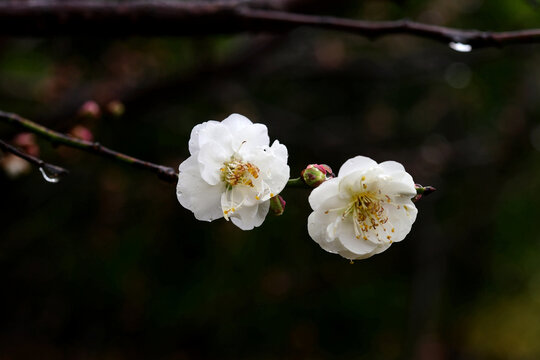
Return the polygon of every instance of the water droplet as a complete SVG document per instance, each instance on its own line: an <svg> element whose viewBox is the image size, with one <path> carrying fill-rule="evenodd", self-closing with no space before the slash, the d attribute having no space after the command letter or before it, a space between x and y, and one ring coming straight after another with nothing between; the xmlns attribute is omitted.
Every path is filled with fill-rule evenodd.
<svg viewBox="0 0 540 360"><path fill-rule="evenodd" d="M471 45L458 42L451 42L448 44L450 48L458 52L462 52L466 53L467 52L471 52L472 48L472 46Z"/></svg>
<svg viewBox="0 0 540 360"><path fill-rule="evenodd" d="M43 177L47 182L54 183L58 183L60 180L60 174L56 172L51 171L47 172L44 168L40 167L39 169Z"/></svg>

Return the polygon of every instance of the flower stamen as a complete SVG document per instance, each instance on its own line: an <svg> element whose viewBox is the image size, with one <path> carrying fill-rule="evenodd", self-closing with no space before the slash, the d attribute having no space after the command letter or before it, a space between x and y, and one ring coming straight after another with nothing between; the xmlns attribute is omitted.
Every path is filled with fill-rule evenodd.
<svg viewBox="0 0 540 360"><path fill-rule="evenodd" d="M350 215L353 219L354 228L357 239L361 239L368 240L367 233L371 230L377 231L377 229L380 225L386 233L386 229L382 226L388 222L388 217L383 206L385 199L378 196L375 193L368 191L354 195L351 202L342 215L344 218ZM380 237L378 232L375 232L376 237L379 241L383 240ZM387 236L387 239L390 240L391 236Z"/></svg>
<svg viewBox="0 0 540 360"><path fill-rule="evenodd" d="M253 181L259 177L259 173L260 171L258 167L248 162L241 161L233 158L230 162L225 163L224 166L220 169L222 173L222 180L232 187L238 185L244 185L254 187Z"/></svg>

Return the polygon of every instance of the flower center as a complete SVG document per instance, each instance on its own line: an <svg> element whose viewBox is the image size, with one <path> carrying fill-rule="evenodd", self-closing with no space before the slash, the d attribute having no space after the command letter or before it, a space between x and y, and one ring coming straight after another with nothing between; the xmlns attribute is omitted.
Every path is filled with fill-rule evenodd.
<svg viewBox="0 0 540 360"><path fill-rule="evenodd" d="M248 162L241 161L233 158L232 160L224 164L224 165L220 170L222 173L222 180L226 182L229 186L244 185L254 187L253 180L258 178L260 172L259 168L252 164Z"/></svg>
<svg viewBox="0 0 540 360"><path fill-rule="evenodd" d="M352 215L354 224L356 238L361 239L368 240L367 233L371 231L375 232L375 236L379 239L379 235L377 227L383 225L388 222L388 217L383 206L384 200L372 192L366 191L355 195L347 209L342 216Z"/></svg>

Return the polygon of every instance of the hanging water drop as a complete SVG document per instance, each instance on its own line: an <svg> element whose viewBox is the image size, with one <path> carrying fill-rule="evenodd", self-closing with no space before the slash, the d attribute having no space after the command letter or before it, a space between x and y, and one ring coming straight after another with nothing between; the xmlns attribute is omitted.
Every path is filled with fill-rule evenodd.
<svg viewBox="0 0 540 360"><path fill-rule="evenodd" d="M53 183L57 183L61 180L60 179L61 174L55 171L47 171L42 167L39 168L39 169L43 177L47 182Z"/></svg>
<svg viewBox="0 0 540 360"><path fill-rule="evenodd" d="M472 46L471 45L458 42L450 42L448 45L450 48L458 52L462 52L464 53L469 52L472 50Z"/></svg>

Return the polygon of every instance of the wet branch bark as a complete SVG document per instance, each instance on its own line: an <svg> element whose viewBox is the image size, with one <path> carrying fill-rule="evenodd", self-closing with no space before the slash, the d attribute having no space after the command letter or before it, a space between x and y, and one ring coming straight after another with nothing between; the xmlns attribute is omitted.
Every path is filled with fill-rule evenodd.
<svg viewBox="0 0 540 360"><path fill-rule="evenodd" d="M327 16L307 15L292 13L282 10L287 8L287 0L264 0L194 1L135 1L125 2L103 1L34 1L0 2L0 34L14 36L33 36L37 37L61 35L68 36L170 36L223 34L247 32L282 32L303 26L307 26L352 33L372 38L388 35L404 34L434 40L445 43L454 42L466 43L475 48L499 46L518 43L540 43L540 29L534 29L500 32L465 30L420 23L407 20L385 21L371 21L347 19Z"/></svg>
<svg viewBox="0 0 540 360"><path fill-rule="evenodd" d="M46 162L41 159L24 152L16 147L0 139L0 149L5 152L10 153L27 161L38 168L42 169L48 173L52 173L59 177L63 176L69 173L69 171L61 167Z"/></svg>
<svg viewBox="0 0 540 360"><path fill-rule="evenodd" d="M142 160L116 151L106 147L97 142L92 142L78 139L69 135L58 132L24 118L16 114L0 111L0 121L4 121L12 124L31 132L49 141L54 144L63 145L70 147L75 148L134 166L157 174L159 178L168 182L173 183L177 182L178 178L176 171L172 168Z"/></svg>

